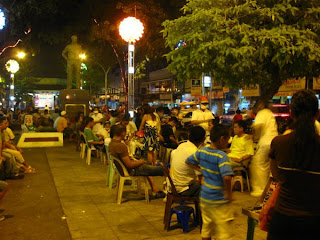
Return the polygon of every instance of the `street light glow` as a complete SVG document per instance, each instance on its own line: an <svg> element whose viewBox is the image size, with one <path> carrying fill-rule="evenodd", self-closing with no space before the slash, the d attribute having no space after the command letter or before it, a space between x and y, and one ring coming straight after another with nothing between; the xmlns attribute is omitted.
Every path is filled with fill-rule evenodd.
<svg viewBox="0 0 320 240"><path fill-rule="evenodd" d="M85 60L86 59L86 55L83 53L81 54L79 54L79 58L82 60Z"/></svg>
<svg viewBox="0 0 320 240"><path fill-rule="evenodd" d="M9 60L5 65L7 71L14 74L19 70L19 65L17 61L13 60Z"/></svg>
<svg viewBox="0 0 320 240"><path fill-rule="evenodd" d="M21 51L21 53L20 51L17 55L18 58L23 59L26 55L26 53Z"/></svg>
<svg viewBox="0 0 320 240"><path fill-rule="evenodd" d="M126 17L120 24L119 29L119 33L122 38L127 42L134 42L138 40L142 37L144 31L144 27L141 21L140 20L133 17Z"/></svg>

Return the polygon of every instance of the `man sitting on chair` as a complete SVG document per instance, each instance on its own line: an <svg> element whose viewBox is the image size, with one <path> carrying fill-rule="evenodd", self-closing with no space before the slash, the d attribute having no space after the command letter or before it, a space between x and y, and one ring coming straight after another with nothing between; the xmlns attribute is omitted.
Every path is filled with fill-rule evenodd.
<svg viewBox="0 0 320 240"><path fill-rule="evenodd" d="M177 149L173 152L172 156L170 174L177 191L180 195L188 197L199 196L201 186L200 182L197 177L201 175L201 172L197 171L192 168L186 163L186 159L190 156L194 154L198 149L198 147L202 145L205 139L206 131L200 126L195 126L190 129L189 137L188 141L180 144Z"/></svg>
<svg viewBox="0 0 320 240"><path fill-rule="evenodd" d="M232 141L230 149L227 153L228 158L229 156L230 162L232 167L241 167L245 166L246 161L250 159L254 154L253 140L245 132L247 125L245 121L244 120L240 120L234 123L234 133L235 135Z"/></svg>
<svg viewBox="0 0 320 240"><path fill-rule="evenodd" d="M136 160L129 156L128 148L126 144L123 142L125 138L126 134L126 128L123 124L113 125L111 129L112 137L111 143L110 141L109 145L108 150L111 155L121 160L126 167L130 175L135 176L147 176L149 183L156 198L161 198L165 197L165 194L157 188L151 176L163 176L164 174L161 166L155 166L147 164L144 159Z"/></svg>
<svg viewBox="0 0 320 240"><path fill-rule="evenodd" d="M93 118L89 117L86 117L85 122L85 126L86 126L84 130L84 134L86 137L87 141L89 145L90 148L92 144L95 148L96 148L100 150L104 150L104 141L99 139L93 132L92 129L95 123Z"/></svg>

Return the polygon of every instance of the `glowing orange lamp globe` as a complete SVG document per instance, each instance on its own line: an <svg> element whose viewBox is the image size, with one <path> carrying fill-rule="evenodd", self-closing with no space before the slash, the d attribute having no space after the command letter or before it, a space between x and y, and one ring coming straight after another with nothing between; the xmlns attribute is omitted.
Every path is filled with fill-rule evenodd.
<svg viewBox="0 0 320 240"><path fill-rule="evenodd" d="M144 31L144 27L141 21L140 20L133 17L126 17L120 24L119 29L119 33L122 38L127 42L134 42L139 40L142 36Z"/></svg>

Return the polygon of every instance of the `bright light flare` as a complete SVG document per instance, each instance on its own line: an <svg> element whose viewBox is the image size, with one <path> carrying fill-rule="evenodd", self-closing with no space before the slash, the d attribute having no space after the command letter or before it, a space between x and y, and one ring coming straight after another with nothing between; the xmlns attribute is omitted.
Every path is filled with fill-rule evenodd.
<svg viewBox="0 0 320 240"><path fill-rule="evenodd" d="M19 65L17 61L13 60L8 60L6 64L5 65L7 71L13 74L15 74L19 69Z"/></svg>
<svg viewBox="0 0 320 240"><path fill-rule="evenodd" d="M18 58L23 59L26 55L26 53L24 52L19 52L17 55Z"/></svg>
<svg viewBox="0 0 320 240"><path fill-rule="evenodd" d="M79 54L79 58L82 60L85 60L86 59L86 55L83 53L81 54Z"/></svg>
<svg viewBox="0 0 320 240"><path fill-rule="evenodd" d="M142 36L144 31L144 27L141 21L140 20L133 17L126 17L120 24L119 29L119 33L122 38L127 42L134 42L139 40Z"/></svg>

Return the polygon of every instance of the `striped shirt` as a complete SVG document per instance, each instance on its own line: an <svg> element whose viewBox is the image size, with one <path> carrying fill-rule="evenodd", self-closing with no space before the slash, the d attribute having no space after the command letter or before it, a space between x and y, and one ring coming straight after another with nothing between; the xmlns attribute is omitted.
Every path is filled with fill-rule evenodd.
<svg viewBox="0 0 320 240"><path fill-rule="evenodd" d="M206 204L215 205L219 205L229 203L229 202L223 193L224 187L223 177L230 175L234 175L228 158L226 154L220 150L209 148L211 147L206 147L200 149L191 156L187 158L186 162L200 167L204 178L204 182L201 187L200 198L201 203Z"/></svg>

